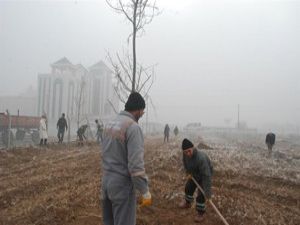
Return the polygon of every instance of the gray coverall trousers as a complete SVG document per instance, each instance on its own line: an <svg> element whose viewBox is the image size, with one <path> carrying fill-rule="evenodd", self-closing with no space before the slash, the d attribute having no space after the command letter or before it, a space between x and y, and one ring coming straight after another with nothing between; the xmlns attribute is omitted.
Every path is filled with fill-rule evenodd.
<svg viewBox="0 0 300 225"><path fill-rule="evenodd" d="M103 217L103 221L104 225L136 225L136 198L134 189L133 184L130 177L127 177L113 173L105 173L102 179L102 197Z"/></svg>

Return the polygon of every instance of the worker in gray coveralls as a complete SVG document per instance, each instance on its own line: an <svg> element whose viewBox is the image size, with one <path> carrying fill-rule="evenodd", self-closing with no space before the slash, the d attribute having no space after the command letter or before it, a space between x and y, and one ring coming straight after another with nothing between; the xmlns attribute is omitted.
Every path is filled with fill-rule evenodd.
<svg viewBox="0 0 300 225"><path fill-rule="evenodd" d="M141 194L140 206L147 206L152 204L151 194L149 193L148 180L144 166L144 141L142 131L138 123L139 118L144 114L145 102L143 98L139 93L133 92L130 95L125 105L125 111L121 111L116 118L105 125L103 135L102 158L103 162L102 189L102 196L103 221L104 225L136 225L136 198L135 191L138 190Z"/></svg>

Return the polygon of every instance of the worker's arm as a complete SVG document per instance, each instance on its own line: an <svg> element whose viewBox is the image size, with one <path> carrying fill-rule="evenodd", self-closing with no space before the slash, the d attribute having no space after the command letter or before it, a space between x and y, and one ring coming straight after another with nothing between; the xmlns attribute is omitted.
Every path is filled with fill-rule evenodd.
<svg viewBox="0 0 300 225"><path fill-rule="evenodd" d="M128 128L126 132L126 136L128 155L128 169L135 187L135 188L141 192L141 194L145 194L149 192L148 183L148 179L145 171L144 164L144 140L141 128L138 125L134 123L129 127Z"/></svg>
<svg viewBox="0 0 300 225"><path fill-rule="evenodd" d="M205 198L208 199L212 198L211 197L211 176L207 176L205 175L203 176L202 177L202 181L203 189L205 194Z"/></svg>
<svg viewBox="0 0 300 225"><path fill-rule="evenodd" d="M203 189L204 190L206 199L210 199L211 197L211 189L212 181L211 183L212 173L213 171L211 163L208 157L204 155L201 156L199 164L201 175L201 177Z"/></svg>

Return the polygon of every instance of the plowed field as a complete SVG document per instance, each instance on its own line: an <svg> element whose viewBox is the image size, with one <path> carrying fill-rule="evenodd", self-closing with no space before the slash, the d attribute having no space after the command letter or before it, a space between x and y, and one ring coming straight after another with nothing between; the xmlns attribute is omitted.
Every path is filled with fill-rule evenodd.
<svg viewBox="0 0 300 225"><path fill-rule="evenodd" d="M0 225L98 225L102 224L102 216L100 204L101 164L100 148L93 143L82 147L51 145L47 148L26 148L7 151L0 151ZM263 147L252 143L239 143L212 139L208 140L202 139L209 148L203 150L211 157L215 170L213 180L213 201L230 225L264 225L268 224L295 225L300 225L300 207L299 146L295 146L283 155L276 154L271 158L267 158ZM185 178L181 161L180 139L172 139L170 143L163 144L161 138L146 139L145 148L145 160L146 170L150 180L150 188L153 198L153 206L147 208L137 209L137 225L172 225L194 224L193 220L196 212L194 208L185 210L178 209L177 205L183 197ZM208 204L206 217L202 225L218 225L223 223Z"/></svg>

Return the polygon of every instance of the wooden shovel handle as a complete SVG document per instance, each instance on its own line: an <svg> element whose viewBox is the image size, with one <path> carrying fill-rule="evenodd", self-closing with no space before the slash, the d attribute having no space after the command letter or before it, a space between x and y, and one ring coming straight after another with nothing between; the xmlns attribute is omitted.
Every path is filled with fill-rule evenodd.
<svg viewBox="0 0 300 225"><path fill-rule="evenodd" d="M214 204L210 198L208 201L218 215L221 219L225 225L229 225L225 218L224 218L220 212ZM202 192L203 196L205 196L205 194L203 190L196 180L194 179L196 178L192 177L193 182L194 182L200 191Z"/></svg>

